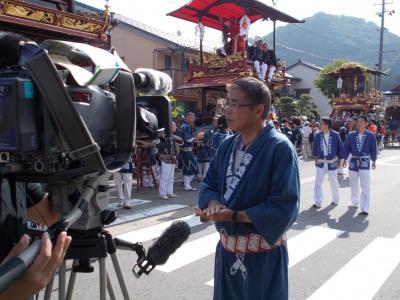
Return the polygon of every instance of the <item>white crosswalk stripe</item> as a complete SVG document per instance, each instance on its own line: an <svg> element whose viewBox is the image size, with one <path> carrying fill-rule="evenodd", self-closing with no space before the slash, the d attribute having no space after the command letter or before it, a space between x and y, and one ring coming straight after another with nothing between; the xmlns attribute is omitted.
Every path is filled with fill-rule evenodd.
<svg viewBox="0 0 400 300"><path fill-rule="evenodd" d="M394 239L378 237L358 253L342 268L338 267L337 273L334 275L310 296L308 300L351 299L372 299L389 277L393 271L400 263L400 234ZM308 258L334 241L345 232L343 231L321 226L315 226L307 229L288 240L289 260L289 269ZM158 271L169 273L191 264L214 253L216 245L219 239L219 234L215 231L196 239L191 239L183 244L169 259L166 264L156 267ZM154 239L161 235L164 230L172 224L174 220L122 234L116 237L131 242L139 241L146 242ZM202 224L197 216L187 216L176 220L186 221L192 228ZM209 280L206 285L213 286L215 281ZM375 257L380 257L379 261Z"/></svg>
<svg viewBox="0 0 400 300"><path fill-rule="evenodd" d="M324 227L313 227L307 230L288 240L289 266L289 268L292 267L301 261L325 246L339 236L345 232L343 231L337 230ZM211 280L206 283L206 285L213 286L214 284L213 280Z"/></svg>
<svg viewBox="0 0 400 300"><path fill-rule="evenodd" d="M382 238L377 238L352 259L340 270L314 293L308 300L322 300L339 299L343 300L362 299L372 299L377 292L400 262L400 235L394 239Z"/></svg>

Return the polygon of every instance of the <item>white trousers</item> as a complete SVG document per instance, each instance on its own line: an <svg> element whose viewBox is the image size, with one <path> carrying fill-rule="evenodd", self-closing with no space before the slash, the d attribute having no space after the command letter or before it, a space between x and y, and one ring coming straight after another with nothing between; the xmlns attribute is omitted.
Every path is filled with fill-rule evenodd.
<svg viewBox="0 0 400 300"><path fill-rule="evenodd" d="M201 179L204 179L208 171L210 164L210 162L206 162L204 163L198 163L198 165L199 175Z"/></svg>
<svg viewBox="0 0 400 300"><path fill-rule="evenodd" d="M304 137L303 140L303 156L304 158L308 158L312 156L311 144L308 137Z"/></svg>
<svg viewBox="0 0 400 300"><path fill-rule="evenodd" d="M194 175L187 175L183 176L184 178L184 186L185 190L189 190L192 189L191 183L192 179L193 181Z"/></svg>
<svg viewBox="0 0 400 300"><path fill-rule="evenodd" d="M160 196L166 196L171 195L173 194L174 174L175 168L175 164L170 164L163 162L161 162L161 172L159 186L159 192Z"/></svg>
<svg viewBox="0 0 400 300"><path fill-rule="evenodd" d="M370 170L359 170L359 172L349 170L349 175L351 190L351 204L356 205L360 204L361 212L368 212L370 207L370 174L371 174ZM361 188L361 196L360 193L360 186Z"/></svg>
<svg viewBox="0 0 400 300"><path fill-rule="evenodd" d="M322 202L324 197L323 192L322 185L326 174L328 178L330 185L332 196L332 202L334 203L338 203L339 201L339 189L337 177L337 170L328 170L328 165L326 164L325 163L323 168L316 167L316 176L314 190L314 203L317 205L321 205Z"/></svg>
<svg viewBox="0 0 400 300"><path fill-rule="evenodd" d="M133 182L132 175L131 173L125 173L117 172L113 174L114 178L114 181L117 188L119 200L128 200L131 198L132 186Z"/></svg>
<svg viewBox="0 0 400 300"><path fill-rule="evenodd" d="M264 80L267 72L268 67L269 66L264 63L262 63L260 67L260 61L254 61L254 67L256 71L257 75L260 80Z"/></svg>
<svg viewBox="0 0 400 300"><path fill-rule="evenodd" d="M272 65L270 65L268 69L269 69L268 72L268 78L271 79L272 79L274 73L276 69L276 67Z"/></svg>

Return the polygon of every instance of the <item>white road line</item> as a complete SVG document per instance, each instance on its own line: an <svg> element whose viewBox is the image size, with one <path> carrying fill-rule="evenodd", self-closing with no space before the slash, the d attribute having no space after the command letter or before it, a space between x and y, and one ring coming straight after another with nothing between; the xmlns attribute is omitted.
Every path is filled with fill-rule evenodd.
<svg viewBox="0 0 400 300"><path fill-rule="evenodd" d="M313 227L307 230L288 240L289 266L290 268L320 249L335 239L339 236L345 231L337 230L325 227Z"/></svg>
<svg viewBox="0 0 400 300"><path fill-rule="evenodd" d="M191 263L209 255L215 252L216 245L219 240L219 233L217 232L206 236L186 243L182 246L168 259L167 263L161 266L155 267L159 270L168 273Z"/></svg>
<svg viewBox="0 0 400 300"><path fill-rule="evenodd" d="M312 177L307 177L300 180L301 185L302 184L309 183L315 181L315 176L310 176Z"/></svg>
<svg viewBox="0 0 400 300"><path fill-rule="evenodd" d="M190 227L192 227L202 224L198 216L190 215L185 217L178 219L165 222L155 225L136 230L122 234L117 236L117 238L133 243L136 243L137 241L144 242L149 241L160 236L165 229L170 226L173 222L178 220L187 222Z"/></svg>
<svg viewBox="0 0 400 300"><path fill-rule="evenodd" d="M130 214L118 216L117 220L113 222L113 223L109 225L112 226L123 223L148 217L160 214L167 212L176 210L181 209L187 207L186 205L170 204L165 204L167 205L162 205L146 209Z"/></svg>
<svg viewBox="0 0 400 300"><path fill-rule="evenodd" d="M328 244L339 236L345 232L343 231L337 230L324 227L313 227L309 229L288 240L289 265L289 269L306 258ZM215 281L211 280L205 284L209 286L214 286L214 282Z"/></svg>
<svg viewBox="0 0 400 300"><path fill-rule="evenodd" d="M379 165L387 166L400 167L400 164L390 163L380 163Z"/></svg>
<svg viewBox="0 0 400 300"><path fill-rule="evenodd" d="M130 199L132 200L128 200L129 205L134 206L135 206L148 203L152 201L148 200L138 199ZM114 203L110 203L108 206L109 209L120 209L120 207L118 207L118 203L116 202ZM118 197L109 197L111 199L116 198Z"/></svg>
<svg viewBox="0 0 400 300"><path fill-rule="evenodd" d="M323 285L314 293L307 300L325 300L336 299L346 300L361 299L365 300L372 299L377 292L400 262L400 244L399 240L378 237L359 253Z"/></svg>

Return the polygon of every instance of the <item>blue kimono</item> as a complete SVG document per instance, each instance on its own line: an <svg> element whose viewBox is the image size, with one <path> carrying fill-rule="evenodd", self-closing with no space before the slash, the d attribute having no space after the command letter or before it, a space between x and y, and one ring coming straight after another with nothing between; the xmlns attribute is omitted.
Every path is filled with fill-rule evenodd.
<svg viewBox="0 0 400 300"><path fill-rule="evenodd" d="M193 152L194 140L193 132L191 127L186 121L182 121L182 124L177 133L183 140L184 144L180 147L179 158L182 164L183 170L183 176L197 175L198 173L197 161L195 156Z"/></svg>
<svg viewBox="0 0 400 300"><path fill-rule="evenodd" d="M238 235L259 234L271 245L277 242L290 227L298 215L300 195L300 185L297 155L289 140L275 129L272 122L268 122L263 130L246 151L228 186L226 178L230 173L230 162L241 140L240 134L236 134L227 138L221 145L211 163L208 173L201 184L198 205L203 210L211 200L217 200L233 210L244 210L252 222L251 224L226 222L216 222L216 230L233 236ZM228 252L223 248L220 241L217 245L215 259L214 290L214 300L236 299L249 300L274 299L272 300L288 299L288 256L286 243L268 252L259 252L248 254L240 254ZM231 268L240 255L245 269L231 275Z"/></svg>
<svg viewBox="0 0 400 300"><path fill-rule="evenodd" d="M370 131L366 130L360 139L358 131L350 132L345 142L344 149L344 159L347 159L351 152L352 156L349 165L349 170L358 172L360 170L370 170L370 161L376 161L377 157L377 147L376 138L374 134Z"/></svg>
<svg viewBox="0 0 400 300"><path fill-rule="evenodd" d="M216 128L205 133L205 139L209 140L211 146L210 157L213 158L224 139L228 137L231 133L219 128Z"/></svg>
<svg viewBox="0 0 400 300"><path fill-rule="evenodd" d="M336 131L330 130L329 139L326 141L324 141L324 136L323 132L318 133L315 137L313 143L313 156L321 160L331 160L337 158L336 162L328 163L328 170L337 170L337 162L342 158L343 152L343 145L341 141L340 136ZM324 157L324 152L323 150L325 142L327 143L328 155ZM316 167L323 168L324 166L324 162L319 162Z"/></svg>
<svg viewBox="0 0 400 300"><path fill-rule="evenodd" d="M211 154L211 146L209 141L205 138L201 139L203 140L198 140L194 148L194 153L197 159L198 163L205 163L210 162L212 157Z"/></svg>

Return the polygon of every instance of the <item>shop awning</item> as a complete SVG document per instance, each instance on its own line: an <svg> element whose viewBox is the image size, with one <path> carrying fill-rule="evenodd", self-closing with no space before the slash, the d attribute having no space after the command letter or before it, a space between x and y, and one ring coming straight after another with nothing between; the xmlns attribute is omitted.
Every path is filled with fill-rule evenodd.
<svg viewBox="0 0 400 300"><path fill-rule="evenodd" d="M256 0L194 0L180 8L167 14L167 15L171 16L195 23L202 22L204 26L210 27L221 31L223 27L223 20L235 19L239 19L246 14L250 19L252 23L261 19L291 23L303 23L304 21L299 20L261 2Z"/></svg>

